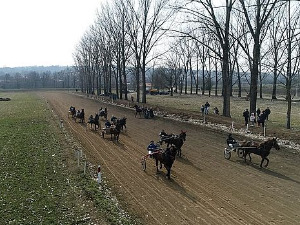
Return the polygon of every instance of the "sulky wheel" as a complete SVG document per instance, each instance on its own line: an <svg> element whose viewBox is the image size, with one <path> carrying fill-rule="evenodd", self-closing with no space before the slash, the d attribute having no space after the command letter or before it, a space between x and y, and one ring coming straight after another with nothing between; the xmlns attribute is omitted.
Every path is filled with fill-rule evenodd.
<svg viewBox="0 0 300 225"><path fill-rule="evenodd" d="M239 158L243 158L243 149L237 149L237 154Z"/></svg>
<svg viewBox="0 0 300 225"><path fill-rule="evenodd" d="M230 151L226 149L224 151L224 155L225 159L229 160L231 157L231 151Z"/></svg>
<svg viewBox="0 0 300 225"><path fill-rule="evenodd" d="M143 158L141 162L143 171L147 170L146 169L146 160L144 159Z"/></svg>

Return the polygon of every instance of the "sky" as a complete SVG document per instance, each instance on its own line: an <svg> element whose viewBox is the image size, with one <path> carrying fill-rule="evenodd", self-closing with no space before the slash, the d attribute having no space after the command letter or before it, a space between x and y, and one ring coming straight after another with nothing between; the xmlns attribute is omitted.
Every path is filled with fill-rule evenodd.
<svg viewBox="0 0 300 225"><path fill-rule="evenodd" d="M80 41L83 35L96 20L97 10L100 6L103 0L0 0L0 67L38 66L49 66L53 65L70 66L74 64L72 55L75 51L75 47Z"/></svg>

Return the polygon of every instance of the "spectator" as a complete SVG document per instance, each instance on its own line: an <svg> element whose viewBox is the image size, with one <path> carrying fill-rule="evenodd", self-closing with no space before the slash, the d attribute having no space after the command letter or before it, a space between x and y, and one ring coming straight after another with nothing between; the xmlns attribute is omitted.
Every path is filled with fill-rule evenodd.
<svg viewBox="0 0 300 225"><path fill-rule="evenodd" d="M268 106L266 110L265 108L265 115L267 121L269 116L270 115L271 111Z"/></svg>
<svg viewBox="0 0 300 225"><path fill-rule="evenodd" d="M200 109L202 114L203 117L204 115L204 105L202 105Z"/></svg>
<svg viewBox="0 0 300 225"><path fill-rule="evenodd" d="M207 101L204 106L204 113L207 115L209 111L209 109L210 105Z"/></svg>
<svg viewBox="0 0 300 225"><path fill-rule="evenodd" d="M214 113L218 115L219 113L219 111L217 107L214 107Z"/></svg>
<svg viewBox="0 0 300 225"><path fill-rule="evenodd" d="M249 112L247 108L243 113L243 116L245 120L245 125L246 127L249 121L249 115L250 117Z"/></svg>
<svg viewBox="0 0 300 225"><path fill-rule="evenodd" d="M257 118L257 122L259 117L261 113L261 112L260 108L257 108L256 114Z"/></svg>
<svg viewBox="0 0 300 225"><path fill-rule="evenodd" d="M253 127L255 122L255 114L253 113L251 113L250 118L250 126Z"/></svg>
<svg viewBox="0 0 300 225"><path fill-rule="evenodd" d="M258 127L259 127L261 123L263 128L265 125L266 115L265 111L261 111L263 112L259 115L257 122L258 122Z"/></svg>

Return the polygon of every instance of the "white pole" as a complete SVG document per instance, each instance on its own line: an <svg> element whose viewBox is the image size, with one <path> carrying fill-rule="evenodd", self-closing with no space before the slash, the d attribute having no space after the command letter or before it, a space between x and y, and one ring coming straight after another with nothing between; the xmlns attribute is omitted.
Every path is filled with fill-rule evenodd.
<svg viewBox="0 0 300 225"><path fill-rule="evenodd" d="M234 127L234 122L232 121L231 128L233 131Z"/></svg>
<svg viewBox="0 0 300 225"><path fill-rule="evenodd" d="M249 125L247 123L246 130L247 131L248 131Z"/></svg>
<svg viewBox="0 0 300 225"><path fill-rule="evenodd" d="M63 128L63 120L61 118L60 123L60 128Z"/></svg>
<svg viewBox="0 0 300 225"><path fill-rule="evenodd" d="M101 174L101 168L99 164L98 166L98 171L97 169L98 175L98 179L97 180L98 184L101 184L102 179Z"/></svg>

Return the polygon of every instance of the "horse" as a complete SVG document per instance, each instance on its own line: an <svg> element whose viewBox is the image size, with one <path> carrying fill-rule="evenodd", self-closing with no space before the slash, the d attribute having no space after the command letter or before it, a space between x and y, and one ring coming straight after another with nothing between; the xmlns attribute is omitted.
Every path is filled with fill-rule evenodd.
<svg viewBox="0 0 300 225"><path fill-rule="evenodd" d="M76 122L77 117L79 119L79 123L84 123L85 119L85 113L83 108L81 111L81 112L78 113L79 109L77 112L74 118L75 122Z"/></svg>
<svg viewBox="0 0 300 225"><path fill-rule="evenodd" d="M170 179L170 175L172 166L175 160L177 152L177 147L172 145L169 149L168 147L163 151L158 151L153 153L153 155L152 155L156 162L157 174L159 171L158 166L158 162L160 162L160 169L162 168L162 164L163 164L167 171L166 177L169 179Z"/></svg>
<svg viewBox="0 0 300 225"><path fill-rule="evenodd" d="M107 113L107 109L105 106L104 111L101 107L99 110L99 117L104 117L105 121L107 119L108 111Z"/></svg>
<svg viewBox="0 0 300 225"><path fill-rule="evenodd" d="M120 124L115 124L117 125L113 126L110 128L111 140L113 139L112 137L114 136L114 139L118 141L119 140L119 136L121 129L121 128Z"/></svg>
<svg viewBox="0 0 300 225"><path fill-rule="evenodd" d="M137 106L139 105L134 105L133 108L135 108L135 116L136 118L137 114L139 114L141 118L143 111L144 113L144 108Z"/></svg>
<svg viewBox="0 0 300 225"><path fill-rule="evenodd" d="M161 136L161 138L159 142L161 144L163 144L164 141L167 145L168 148L169 146L170 145L175 145L178 150L178 156L181 157L181 148L183 145L186 139L186 131L180 131L182 132L178 135L173 135Z"/></svg>
<svg viewBox="0 0 300 225"><path fill-rule="evenodd" d="M260 165L261 169L264 161L265 159L267 162L265 166L263 167L267 167L269 163L269 159L266 157L270 154L270 150L274 147L277 150L281 149L280 148L277 142L277 138L271 138L266 141L259 144L253 144L251 146L250 142L246 142L243 146L243 155L244 160L246 163L246 156L248 155L251 163L251 159L252 159L250 155L252 153L258 155L260 155L262 159ZM246 148L245 146L246 144Z"/></svg>
<svg viewBox="0 0 300 225"><path fill-rule="evenodd" d="M124 117L116 120L118 121L116 123L120 125L120 128L122 131L124 126L126 130L126 119L128 118Z"/></svg>
<svg viewBox="0 0 300 225"><path fill-rule="evenodd" d="M91 117L89 119L88 124L89 122L91 126L91 130L92 128L93 123L96 131L97 127L98 129L100 125L99 120L99 116L97 113L93 119L92 114Z"/></svg>

